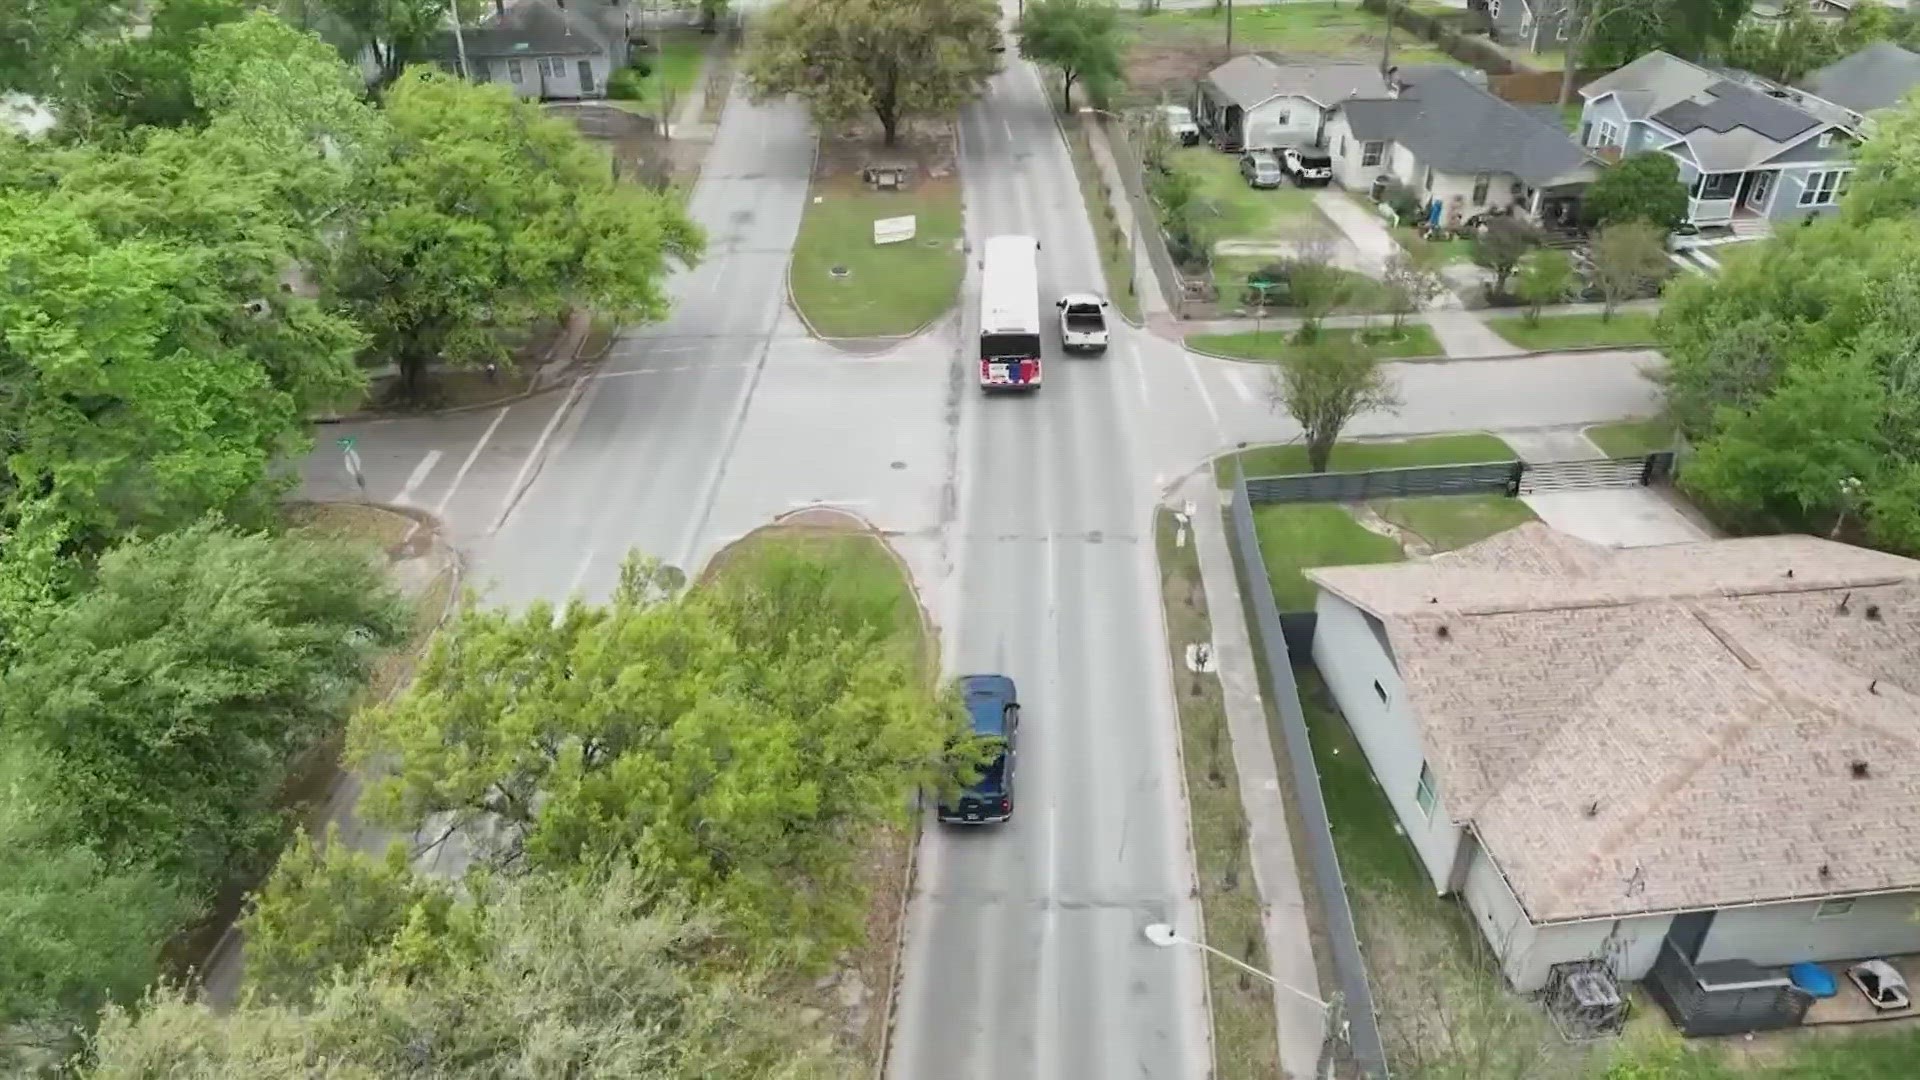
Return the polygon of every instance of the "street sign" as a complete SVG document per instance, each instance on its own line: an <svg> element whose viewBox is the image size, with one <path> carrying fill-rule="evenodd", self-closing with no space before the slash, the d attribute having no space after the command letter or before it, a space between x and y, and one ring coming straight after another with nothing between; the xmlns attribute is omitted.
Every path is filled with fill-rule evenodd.
<svg viewBox="0 0 1920 1080"><path fill-rule="evenodd" d="M917 218L913 215L876 219L873 225L874 244L879 245L902 242L915 238L917 228Z"/></svg>

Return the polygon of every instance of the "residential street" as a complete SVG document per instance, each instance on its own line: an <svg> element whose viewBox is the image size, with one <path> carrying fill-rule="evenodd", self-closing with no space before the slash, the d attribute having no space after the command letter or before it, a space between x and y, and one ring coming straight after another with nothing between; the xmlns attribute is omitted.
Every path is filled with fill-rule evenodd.
<svg viewBox="0 0 1920 1080"><path fill-rule="evenodd" d="M1017 815L1001 830L928 832L910 914L890 1073L901 1080L996 1076L1201 1078L1211 1062L1198 953L1147 945L1139 927L1157 920L1198 927L1150 523L1154 501L1209 455L1234 443L1290 440L1298 428L1268 407L1267 367L1198 357L1155 335L1121 326L1105 358L1047 357L1046 387L1031 397L983 397L973 384L974 268L954 316L884 354L856 357L810 338L786 306L786 261L806 199L813 131L797 104L753 106L737 93L727 108L691 208L711 234L708 261L676 279L670 321L623 335L606 362L576 383L513 405L444 417L331 424L303 472L307 496L355 497L333 438L354 436L372 502L405 502L438 513L469 557L468 579L505 604L607 594L630 547L695 571L719 546L796 506L825 502L855 510L886 530L908 559L943 636L948 671L1003 670L1017 678L1026 707ZM1100 287L1100 268L1071 166L1035 72L1009 55L1009 68L960 122L968 242L1018 232L1040 238L1043 303L1064 290ZM1353 435L1564 427L1653 411L1657 391L1639 375L1654 354L1628 351L1395 366L1405 408L1355 422Z"/></svg>

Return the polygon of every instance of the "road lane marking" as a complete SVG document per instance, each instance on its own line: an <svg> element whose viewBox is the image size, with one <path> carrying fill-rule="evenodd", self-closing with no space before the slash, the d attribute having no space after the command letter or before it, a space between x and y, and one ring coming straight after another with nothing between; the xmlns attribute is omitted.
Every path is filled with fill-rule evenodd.
<svg viewBox="0 0 1920 1080"><path fill-rule="evenodd" d="M442 451L436 448L429 450L415 466L395 499L396 504L411 506L413 494L442 457Z"/></svg>
<svg viewBox="0 0 1920 1080"><path fill-rule="evenodd" d="M488 444L512 406L502 406L492 420L461 465L451 483L433 509L433 513L436 518L443 517L449 503L480 455Z"/></svg>
<svg viewBox="0 0 1920 1080"><path fill-rule="evenodd" d="M1259 399L1247 382L1243 372L1234 368L1229 368L1224 371L1228 379L1234 387L1239 397L1248 404L1260 404Z"/></svg>
<svg viewBox="0 0 1920 1080"><path fill-rule="evenodd" d="M1224 442L1225 437L1218 410L1201 374L1194 353L1180 346L1190 378L1196 389L1209 416L1216 444Z"/></svg>
<svg viewBox="0 0 1920 1080"><path fill-rule="evenodd" d="M489 534L496 533L504 524L518 500L526 482L530 481L530 473L539 462L549 440L562 419L568 415L573 404L581 397L584 390L589 387L597 388L599 384L596 380L580 379L573 386L549 419L533 447L528 453L508 490L498 515L488 530Z"/></svg>
<svg viewBox="0 0 1920 1080"><path fill-rule="evenodd" d="M589 544L584 555L580 561L571 577L565 594L568 602L579 595L581 586L597 552L597 545ZM556 611L556 618L560 612Z"/></svg>

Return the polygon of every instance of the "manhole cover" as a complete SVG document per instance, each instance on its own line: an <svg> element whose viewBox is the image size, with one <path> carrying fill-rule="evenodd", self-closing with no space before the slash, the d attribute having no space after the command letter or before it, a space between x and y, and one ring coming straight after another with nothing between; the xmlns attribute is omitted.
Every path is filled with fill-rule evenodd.
<svg viewBox="0 0 1920 1080"><path fill-rule="evenodd" d="M836 265L829 268L828 272L831 277L837 279L844 279L850 276L851 270L847 267L843 265Z"/></svg>
<svg viewBox="0 0 1920 1080"><path fill-rule="evenodd" d="M895 460L890 463L890 468L894 470L904 470L906 467L906 462L899 460Z"/></svg>

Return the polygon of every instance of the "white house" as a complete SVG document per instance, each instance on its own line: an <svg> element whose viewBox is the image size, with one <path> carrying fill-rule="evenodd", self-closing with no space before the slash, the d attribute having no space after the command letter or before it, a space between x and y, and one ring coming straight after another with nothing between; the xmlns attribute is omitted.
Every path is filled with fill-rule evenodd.
<svg viewBox="0 0 1920 1080"><path fill-rule="evenodd" d="M1194 113L1202 128L1232 147L1257 148L1319 145L1323 140L1325 117L1334 106L1353 97L1388 97L1388 86L1377 65L1360 63L1282 64L1256 53L1234 57L1210 72L1198 87Z"/></svg>
<svg viewBox="0 0 1920 1080"><path fill-rule="evenodd" d="M1696 964L1735 960L1770 966L1920 953L1920 846L1912 839L1920 793L1920 562L1805 536L1760 537L1619 550L1594 546L1535 523L1425 562L1309 570L1320 589L1313 655L1437 892L1460 894L1515 989L1541 989L1558 963L1603 959L1624 979L1644 978L1667 942Z"/></svg>
<svg viewBox="0 0 1920 1080"><path fill-rule="evenodd" d="M1506 102L1453 70L1439 67L1395 69L1391 83L1395 96L1377 100L1351 99L1333 107L1326 121L1325 141L1334 159L1335 178L1350 190L1366 192L1378 177L1386 176L1415 191L1432 219L1452 227L1485 212L1512 210L1548 225L1574 221L1580 196L1599 171L1598 163L1579 148L1555 122L1531 110Z"/></svg>
<svg viewBox="0 0 1920 1080"><path fill-rule="evenodd" d="M505 84L521 97L543 99L605 98L612 73L630 62L633 15L623 0L576 0L571 6L563 0L517 0L496 5L495 12L481 23L464 29L457 41L452 32L439 33L427 47L427 58L457 74L463 49L469 74L475 81Z"/></svg>

